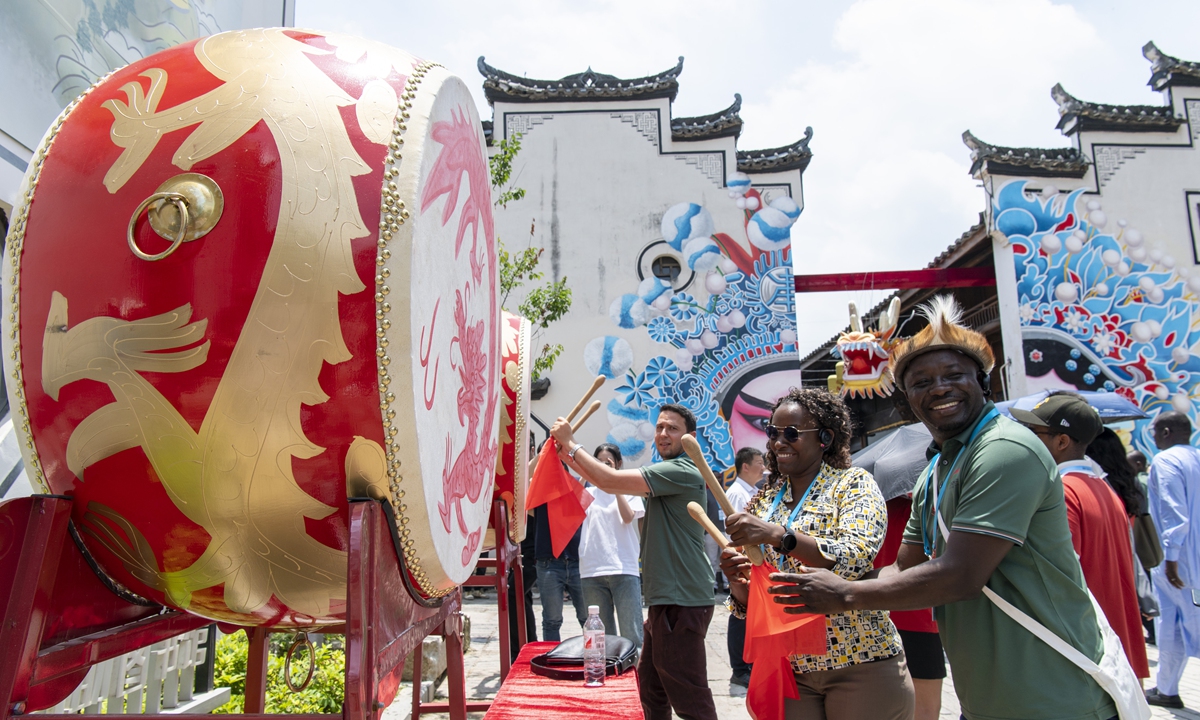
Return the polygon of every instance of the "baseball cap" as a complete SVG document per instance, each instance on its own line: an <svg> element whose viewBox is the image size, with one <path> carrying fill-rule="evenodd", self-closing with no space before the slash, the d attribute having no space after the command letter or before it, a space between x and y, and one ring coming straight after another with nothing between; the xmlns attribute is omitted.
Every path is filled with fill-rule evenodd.
<svg viewBox="0 0 1200 720"><path fill-rule="evenodd" d="M1088 444L1098 436L1103 429L1103 424L1097 411L1081 396L1070 393L1057 393L1049 396L1040 402L1030 411L1013 408L1009 411L1017 421L1027 426L1035 428L1045 428L1056 433L1062 433L1083 444Z"/></svg>

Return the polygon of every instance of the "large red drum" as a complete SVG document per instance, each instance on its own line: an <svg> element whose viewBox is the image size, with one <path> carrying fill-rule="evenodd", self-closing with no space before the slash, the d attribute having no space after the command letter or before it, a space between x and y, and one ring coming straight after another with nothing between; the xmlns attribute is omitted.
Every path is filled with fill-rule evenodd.
<svg viewBox="0 0 1200 720"><path fill-rule="evenodd" d="M528 320L504 311L503 316L502 378L502 393L503 403L500 422L499 447L495 476L494 497L505 501L508 512L508 533L511 540L519 544L525 537L527 515L525 505L525 497L529 481L530 441L529 425L532 360L530 353L531 325ZM494 531L489 526L485 539L485 547L495 547Z"/></svg>
<svg viewBox="0 0 1200 720"><path fill-rule="evenodd" d="M29 474L44 491L74 496L73 524L85 550L112 580L136 594L216 620L279 627L339 623L345 613L348 495L390 500L413 582L429 597L447 594L472 573L487 527L498 448L502 330L488 168L479 118L466 85L443 69L380 43L284 28L225 33L163 51L111 74L66 109L38 147L9 236L4 267L3 337L9 392Z"/></svg>

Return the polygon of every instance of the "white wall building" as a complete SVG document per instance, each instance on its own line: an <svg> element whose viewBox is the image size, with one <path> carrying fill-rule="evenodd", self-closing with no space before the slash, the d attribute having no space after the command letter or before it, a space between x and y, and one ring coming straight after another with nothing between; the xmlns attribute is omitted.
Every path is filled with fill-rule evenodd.
<svg viewBox="0 0 1200 720"><path fill-rule="evenodd" d="M1166 56L1150 43L1142 50L1151 64L1150 86L1162 94L1162 105L1117 106L1080 101L1058 86L1051 91L1061 118L1058 127L1071 141L1071 147L1052 149L997 147L966 133L963 139L972 151L974 175L982 181L988 201L987 222L996 243L995 260L1006 347L1022 349L1007 353L1024 388L1013 387L1013 395L1056 387L1121 393L1152 416L1169 408L1189 413L1196 425L1200 398L1200 159L1200 64ZM1154 451L1148 422L1141 422L1134 431L1134 440L1144 451Z"/></svg>
<svg viewBox="0 0 1200 720"><path fill-rule="evenodd" d="M738 151L740 95L727 109L702 117L674 118L671 113L684 63L647 78L621 79L589 71L557 80L529 80L496 69L479 60L486 95L494 110L493 140L521 135L522 148L514 163L514 184L528 191L526 197L497 212L497 233L510 251L532 246L544 249L542 267L550 279L568 278L574 300L570 315L547 330L544 342L564 344L547 396L534 404L534 412L548 422L569 410L598 373L612 378L598 394L606 409L586 425L580 440L590 447L608 439L622 447L628 464L639 465L652 459L652 425L663 402L683 402L699 415L701 443L717 470L732 466L732 452L747 442L763 447L763 406L799 382L790 251L790 227L803 209L802 174L810 160L811 128L798 130L799 141L783 148Z"/></svg>

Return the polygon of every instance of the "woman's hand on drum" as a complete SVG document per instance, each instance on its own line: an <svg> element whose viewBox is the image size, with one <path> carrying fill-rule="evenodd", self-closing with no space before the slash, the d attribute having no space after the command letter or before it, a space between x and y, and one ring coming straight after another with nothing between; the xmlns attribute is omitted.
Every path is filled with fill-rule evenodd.
<svg viewBox="0 0 1200 720"><path fill-rule="evenodd" d="M755 515L748 513L734 513L726 518L725 528L732 544L738 546L757 545L761 544L775 547L779 545L785 534L784 528L779 525L768 523Z"/></svg>
<svg viewBox="0 0 1200 720"><path fill-rule="evenodd" d="M740 603L744 605L747 601L751 567L751 562L747 556L741 553L740 549L733 547L727 547L722 550L720 557L720 569L727 578L731 595Z"/></svg>

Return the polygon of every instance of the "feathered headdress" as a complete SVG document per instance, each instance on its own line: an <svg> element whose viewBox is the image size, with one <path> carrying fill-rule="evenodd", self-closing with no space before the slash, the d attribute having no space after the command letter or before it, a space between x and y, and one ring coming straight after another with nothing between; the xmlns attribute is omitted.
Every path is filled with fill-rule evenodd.
<svg viewBox="0 0 1200 720"><path fill-rule="evenodd" d="M920 307L918 311L928 320L929 325L907 341L903 342L891 351L889 369L897 385L903 390L903 374L908 364L915 358L928 352L945 349L959 351L974 360L985 374L990 373L995 363L994 355L989 344L983 335L961 324L962 312L954 298L948 294L935 297L927 304Z"/></svg>

